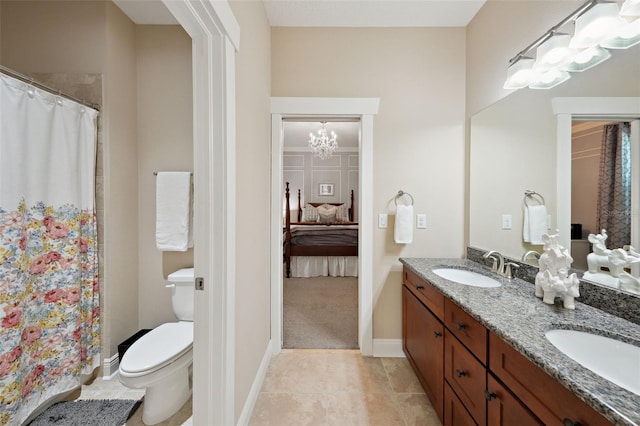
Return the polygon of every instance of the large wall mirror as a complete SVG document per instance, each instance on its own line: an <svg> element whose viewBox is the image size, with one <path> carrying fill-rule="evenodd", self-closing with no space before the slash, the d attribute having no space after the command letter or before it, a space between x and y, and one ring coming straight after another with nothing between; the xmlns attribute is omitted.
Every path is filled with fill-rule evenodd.
<svg viewBox="0 0 640 426"><path fill-rule="evenodd" d="M615 51L608 61L582 73L575 73L570 80L550 90L523 89L513 93L472 117L470 132L470 201L469 240L472 247L488 250L497 250L507 256L521 260L528 251L542 252L542 246L523 242L524 203L540 204L544 198L550 232L559 229L562 245L571 249L571 223L593 215L586 206L572 203L572 126L577 134L584 133L585 123L608 123L622 119L632 122L635 134L633 144L635 167L633 189L636 204L630 215L635 222L632 232L633 244L640 244L640 213L637 209L640 190L640 180L637 168L640 149L638 123L640 111L621 117L609 112L604 98L634 98L632 105L640 105L640 45L627 50ZM592 164L579 176L593 183L600 170ZM537 192L541 197L528 197L524 194L528 190ZM584 239L590 230L586 226L580 239ZM575 267L584 266L585 261L574 262ZM579 186L574 184L575 191L587 191ZM593 197L585 197L588 206ZM535 256L527 257L535 265ZM574 247L575 255L580 256L578 248ZM599 105L597 99L604 99Z"/></svg>

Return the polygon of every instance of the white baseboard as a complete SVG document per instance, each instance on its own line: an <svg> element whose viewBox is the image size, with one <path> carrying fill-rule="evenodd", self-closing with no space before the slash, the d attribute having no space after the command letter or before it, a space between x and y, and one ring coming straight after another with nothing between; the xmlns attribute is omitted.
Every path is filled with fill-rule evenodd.
<svg viewBox="0 0 640 426"><path fill-rule="evenodd" d="M117 353L116 354L108 358L103 359L102 376L104 380L109 380L115 377L118 372L119 366L119 357Z"/></svg>
<svg viewBox="0 0 640 426"><path fill-rule="evenodd" d="M262 386L272 357L272 343L270 339L267 345L266 349L259 367L248 395L237 423L237 426L245 426L249 424L249 421Z"/></svg>
<svg viewBox="0 0 640 426"><path fill-rule="evenodd" d="M402 347L402 339L373 339L373 357L383 357L404 358L405 356Z"/></svg>

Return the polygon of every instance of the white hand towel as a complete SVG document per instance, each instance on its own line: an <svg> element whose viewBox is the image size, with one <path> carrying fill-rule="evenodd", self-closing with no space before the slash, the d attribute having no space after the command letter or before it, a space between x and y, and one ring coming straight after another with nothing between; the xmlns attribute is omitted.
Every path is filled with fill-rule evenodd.
<svg viewBox="0 0 640 426"><path fill-rule="evenodd" d="M525 206L523 230L523 238L525 242L528 242L533 245L543 245L542 236L548 233L547 212L545 205L536 205L534 206Z"/></svg>
<svg viewBox="0 0 640 426"><path fill-rule="evenodd" d="M396 210L396 214L394 228L394 239L397 244L408 244L412 242L413 228L413 205L406 205L398 204Z"/></svg>
<svg viewBox="0 0 640 426"><path fill-rule="evenodd" d="M193 246L191 231L191 198L192 193L191 186L191 172L158 172L156 180L156 247L162 251L184 251Z"/></svg>

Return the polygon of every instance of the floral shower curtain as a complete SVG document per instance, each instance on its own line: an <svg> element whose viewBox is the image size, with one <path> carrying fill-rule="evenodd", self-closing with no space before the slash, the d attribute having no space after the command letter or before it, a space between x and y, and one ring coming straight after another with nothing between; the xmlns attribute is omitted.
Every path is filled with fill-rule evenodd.
<svg viewBox="0 0 640 426"><path fill-rule="evenodd" d="M94 189L97 111L40 90L5 75L0 75L0 424L20 425L40 404L52 397L79 387L82 374L88 374L99 365L100 351L97 238Z"/></svg>
<svg viewBox="0 0 640 426"><path fill-rule="evenodd" d="M604 131L600 162L597 214L597 230L606 229L608 236L606 243L608 249L621 248L631 242L631 144L630 123L625 123L609 124L604 126Z"/></svg>

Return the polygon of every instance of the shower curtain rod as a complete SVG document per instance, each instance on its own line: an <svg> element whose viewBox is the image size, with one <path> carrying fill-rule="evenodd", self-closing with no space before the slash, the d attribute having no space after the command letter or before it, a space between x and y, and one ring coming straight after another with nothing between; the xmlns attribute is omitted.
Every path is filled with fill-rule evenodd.
<svg viewBox="0 0 640 426"><path fill-rule="evenodd" d="M31 77L6 67L0 64L0 72L26 83L55 95L63 97L78 103L96 110L100 111L99 105L87 102L69 95L62 92L35 80L35 79Z"/></svg>

